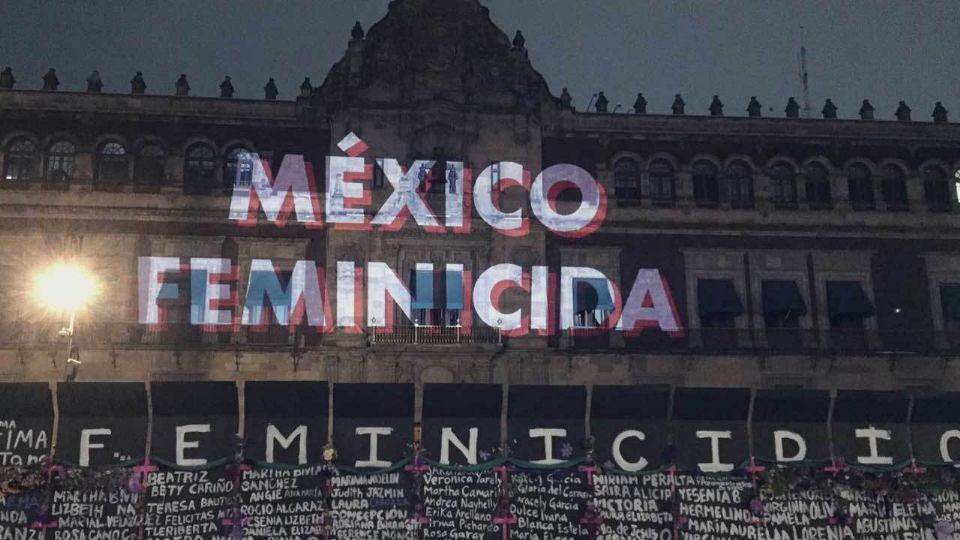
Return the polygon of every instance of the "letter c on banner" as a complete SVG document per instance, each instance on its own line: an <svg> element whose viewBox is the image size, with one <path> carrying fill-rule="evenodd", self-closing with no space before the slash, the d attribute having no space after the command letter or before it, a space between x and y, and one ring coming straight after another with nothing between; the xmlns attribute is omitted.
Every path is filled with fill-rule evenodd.
<svg viewBox="0 0 960 540"><path fill-rule="evenodd" d="M578 238L591 234L599 227L605 217L607 206L606 196L603 187L590 173L578 166L569 164L557 164L544 169L535 179L530 191L531 210L543 224L554 233L565 237ZM570 214L560 214L555 207L556 199L560 192L568 188L575 188L581 193L581 202L577 210Z"/></svg>
<svg viewBox="0 0 960 540"><path fill-rule="evenodd" d="M614 440L612 446L612 456L616 464L623 470L629 472L634 472L642 470L647 466L648 462L645 458L641 457L637 460L633 462L627 461L622 454L621 447L622 443L628 438L635 438L641 441L645 440L645 433L638 430L627 430L618 434Z"/></svg>
<svg viewBox="0 0 960 540"><path fill-rule="evenodd" d="M944 432L941 437L939 446L941 455L944 462L949 462L951 463L955 461L950 455L949 450L949 443L951 439L960 439L960 430L952 429Z"/></svg>

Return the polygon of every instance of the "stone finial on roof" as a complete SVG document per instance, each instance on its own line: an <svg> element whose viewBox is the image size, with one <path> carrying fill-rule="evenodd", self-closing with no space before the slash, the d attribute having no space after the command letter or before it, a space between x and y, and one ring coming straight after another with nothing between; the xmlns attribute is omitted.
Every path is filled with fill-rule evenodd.
<svg viewBox="0 0 960 540"><path fill-rule="evenodd" d="M752 96L748 104L747 110L749 117L760 117L762 114L762 106L757 99L756 96Z"/></svg>
<svg viewBox="0 0 960 540"><path fill-rule="evenodd" d="M860 108L859 113L861 120L874 120L874 115L875 109L869 101L868 99L864 99Z"/></svg>
<svg viewBox="0 0 960 540"><path fill-rule="evenodd" d="M5 89L12 89L14 86L16 81L13 75L11 67L7 66L0 73L0 88Z"/></svg>
<svg viewBox="0 0 960 540"><path fill-rule="evenodd" d="M235 91L230 76L225 76L224 80L220 83L220 98L232 98Z"/></svg>
<svg viewBox="0 0 960 540"><path fill-rule="evenodd" d="M308 97L312 94L313 88L312 84L309 77L305 77L304 81L300 84L300 95L303 97Z"/></svg>
<svg viewBox="0 0 960 540"><path fill-rule="evenodd" d="M595 106L596 112L603 113L608 112L608 108L609 102L602 90L598 95Z"/></svg>
<svg viewBox="0 0 960 540"><path fill-rule="evenodd" d="M633 105L633 109L635 114L646 114L647 110L647 101L642 93L638 93L634 104Z"/></svg>
<svg viewBox="0 0 960 540"><path fill-rule="evenodd" d="M825 102L824 106L822 110L822 114L823 118L828 119L837 119L837 108L831 99L827 98Z"/></svg>
<svg viewBox="0 0 960 540"><path fill-rule="evenodd" d="M525 45L525 38L520 30L517 30L513 39L512 42L513 47L517 49L522 49Z"/></svg>
<svg viewBox="0 0 960 540"><path fill-rule="evenodd" d="M709 107L709 111L712 116L723 116L723 103L719 99L717 95L714 95L711 102Z"/></svg>
<svg viewBox="0 0 960 540"><path fill-rule="evenodd" d="M944 123L948 121L948 110L943 106L942 102L937 101L935 105L932 115L934 122Z"/></svg>
<svg viewBox="0 0 960 540"><path fill-rule="evenodd" d="M359 21L356 21L351 31L351 38L354 40L363 40L365 35L364 29Z"/></svg>
<svg viewBox="0 0 960 540"><path fill-rule="evenodd" d="M43 77L43 90L48 90L53 91L57 90L59 85L59 81L54 68L50 67L48 71Z"/></svg>
<svg viewBox="0 0 960 540"><path fill-rule="evenodd" d="M98 93L102 91L103 84L98 70L93 70L86 80L87 84L87 92L91 92Z"/></svg>
<svg viewBox="0 0 960 540"><path fill-rule="evenodd" d="M175 96L185 96L189 95L190 87L185 74L181 74L177 80L175 84Z"/></svg>
<svg viewBox="0 0 960 540"><path fill-rule="evenodd" d="M147 86L143 77L142 72L137 71L135 75L130 81L131 87L131 94L138 95L144 94Z"/></svg>
<svg viewBox="0 0 960 540"><path fill-rule="evenodd" d="M675 98L672 105L671 104L671 109L674 115L684 115L685 103L680 94L675 94Z"/></svg>
<svg viewBox="0 0 960 540"><path fill-rule="evenodd" d="M786 118L799 118L800 107L795 98L791 97L788 100L785 110Z"/></svg>
<svg viewBox="0 0 960 540"><path fill-rule="evenodd" d="M568 109L573 109L572 102L572 97L566 87L564 87L561 94L560 99L561 108Z"/></svg>
<svg viewBox="0 0 960 540"><path fill-rule="evenodd" d="M905 101L901 100L898 105L897 109L895 113L897 120L902 121L911 121L911 109L906 105Z"/></svg>
<svg viewBox="0 0 960 540"><path fill-rule="evenodd" d="M264 87L264 94L266 100L276 100L279 92L274 80L274 78L270 78Z"/></svg>

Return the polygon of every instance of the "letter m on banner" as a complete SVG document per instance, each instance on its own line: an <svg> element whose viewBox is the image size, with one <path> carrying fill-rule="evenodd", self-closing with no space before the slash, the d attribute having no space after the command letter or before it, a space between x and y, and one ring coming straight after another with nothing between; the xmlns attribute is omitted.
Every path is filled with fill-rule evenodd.
<svg viewBox="0 0 960 540"><path fill-rule="evenodd" d="M279 169L274 177L268 160L260 159L256 153L250 153L250 159L252 167L249 179L238 172L235 179L229 214L229 219L240 222L241 225L252 226L256 224L258 211L261 207L268 221L278 226L284 226L291 211L295 212L297 222L309 226L320 226L320 213L312 167L301 155L287 154L283 159Z"/></svg>

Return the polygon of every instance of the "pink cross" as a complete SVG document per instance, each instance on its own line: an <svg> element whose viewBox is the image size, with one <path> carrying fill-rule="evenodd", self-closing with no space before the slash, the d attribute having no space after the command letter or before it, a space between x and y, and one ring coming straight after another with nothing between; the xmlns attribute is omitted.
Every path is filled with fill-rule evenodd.
<svg viewBox="0 0 960 540"><path fill-rule="evenodd" d="M832 474L835 476L840 472L842 472L845 468L845 461L843 457L831 459L831 465L827 466L823 470Z"/></svg>
<svg viewBox="0 0 960 540"><path fill-rule="evenodd" d="M675 477L677 472L677 468L675 464L671 464L667 471L669 472L671 480L671 492L673 507L673 539L680 539L680 529L686 521L685 517L680 515L680 509L677 494L677 489Z"/></svg>
<svg viewBox="0 0 960 540"><path fill-rule="evenodd" d="M501 482L506 482L508 478L509 473L515 471L515 467L511 465L501 465L493 469L500 477Z"/></svg>
<svg viewBox="0 0 960 540"><path fill-rule="evenodd" d="M132 471L145 475L151 472L158 470L157 466L151 465L146 461L141 465L139 465L132 467Z"/></svg>
<svg viewBox="0 0 960 540"><path fill-rule="evenodd" d="M430 470L429 466L421 462L420 457L415 456L413 462L405 466L404 470L411 473L415 476L422 474Z"/></svg>
<svg viewBox="0 0 960 540"><path fill-rule="evenodd" d="M903 470L905 474L923 474L926 472L926 468L917 466L915 458L911 462L911 466Z"/></svg>
<svg viewBox="0 0 960 540"><path fill-rule="evenodd" d="M429 518L417 511L413 516L409 518L409 521L415 523L419 525L425 525L429 522Z"/></svg>
<svg viewBox="0 0 960 540"><path fill-rule="evenodd" d="M231 527L237 525L243 527L247 525L250 519L241 515L240 516L240 512L231 512L231 517L225 517L222 521L222 525ZM236 517L239 516L239 519Z"/></svg>
<svg viewBox="0 0 960 540"><path fill-rule="evenodd" d="M149 462L145 460L142 465L138 465L131 468L135 476L131 478L130 485L133 486L135 482L138 487L137 492L142 491L148 477L149 473L158 470L156 466L149 464Z"/></svg>
<svg viewBox="0 0 960 540"><path fill-rule="evenodd" d="M246 464L232 464L227 467L227 473L228 477L232 480L239 480L242 476L243 472L251 470L251 466Z"/></svg>
<svg viewBox="0 0 960 540"><path fill-rule="evenodd" d="M51 464L47 469L48 478L52 478L57 475L58 475L63 471L63 467L59 465Z"/></svg>
<svg viewBox="0 0 960 540"><path fill-rule="evenodd" d="M756 465L754 457L751 457L750 464L744 469L747 473L751 475L752 483L754 490L757 486L757 475L762 473L767 469L761 465Z"/></svg>
<svg viewBox="0 0 960 540"><path fill-rule="evenodd" d="M591 487L593 484L593 475L600 472L600 468L593 464L588 465L582 465L578 467L578 471L586 473L587 477L588 483Z"/></svg>
<svg viewBox="0 0 960 540"><path fill-rule="evenodd" d="M58 528L58 522L55 520L44 522L36 521L31 524L31 528L36 529L42 529L44 536L47 529L54 528Z"/></svg>
<svg viewBox="0 0 960 540"><path fill-rule="evenodd" d="M508 531L509 525L516 524L518 521L517 517L509 514L507 515L494 517L493 522L494 524L501 525L502 536L502 540L508 540Z"/></svg>

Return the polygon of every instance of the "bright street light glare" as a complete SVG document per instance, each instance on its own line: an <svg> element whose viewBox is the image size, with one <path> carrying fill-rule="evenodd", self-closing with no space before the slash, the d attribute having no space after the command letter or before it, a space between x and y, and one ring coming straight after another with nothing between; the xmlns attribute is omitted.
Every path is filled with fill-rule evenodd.
<svg viewBox="0 0 960 540"><path fill-rule="evenodd" d="M81 308L89 302L97 292L97 284L95 278L83 268L75 263L62 262L53 265L37 276L34 282L34 295L48 309L60 311L75 311Z"/></svg>

